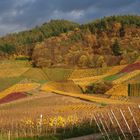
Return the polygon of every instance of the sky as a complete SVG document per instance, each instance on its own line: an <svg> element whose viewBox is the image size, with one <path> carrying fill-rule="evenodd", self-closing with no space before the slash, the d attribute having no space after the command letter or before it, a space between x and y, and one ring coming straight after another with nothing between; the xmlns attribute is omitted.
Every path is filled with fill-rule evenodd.
<svg viewBox="0 0 140 140"><path fill-rule="evenodd" d="M105 17L103 16L118 15L130 14L135 15L140 15L140 0L0 0L0 36L2 36L9 33L30 29L45 22L49 22L52 19L65 19L80 23L85 23L91 21L95 19Z"/></svg>

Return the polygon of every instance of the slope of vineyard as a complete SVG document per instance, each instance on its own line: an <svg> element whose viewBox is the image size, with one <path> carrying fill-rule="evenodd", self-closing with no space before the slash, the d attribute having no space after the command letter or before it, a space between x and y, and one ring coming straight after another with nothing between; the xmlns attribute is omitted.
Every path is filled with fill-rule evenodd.
<svg viewBox="0 0 140 140"><path fill-rule="evenodd" d="M126 84L116 84L118 85L114 85L110 90L106 92L107 95L116 96L121 96L119 97L123 96L126 96L127 98L128 94L128 85Z"/></svg>
<svg viewBox="0 0 140 140"><path fill-rule="evenodd" d="M73 71L73 69L58 68L43 68L44 73L46 74L50 81L56 81L67 80L70 76Z"/></svg>
<svg viewBox="0 0 140 140"><path fill-rule="evenodd" d="M69 79L77 79L81 78L90 77L101 75L105 74L109 69L109 67L105 68L101 68L93 69L75 69L71 75Z"/></svg>
<svg viewBox="0 0 140 140"><path fill-rule="evenodd" d="M80 85L78 86L84 87L90 84L90 83L94 83L101 80L107 80L115 74L117 73L125 67L125 65L119 65L121 66L107 67L109 68L92 69L80 70L76 70L73 72L71 77L75 84ZM97 74L101 73L101 75L95 75L95 74L99 73ZM74 76L77 77L81 77L79 78L74 78Z"/></svg>
<svg viewBox="0 0 140 140"><path fill-rule="evenodd" d="M10 87L11 86L12 86L17 83L23 80L25 78L21 77L4 77L6 78L2 77L4 78L0 78L0 91L5 90L5 89Z"/></svg>
<svg viewBox="0 0 140 140"><path fill-rule="evenodd" d="M68 81L54 82L47 83L46 85L42 87L43 90L45 86L46 88L46 86L54 90L58 90L64 92L68 92L68 93L72 92L77 93L82 93L81 90L73 81L69 80Z"/></svg>
<svg viewBox="0 0 140 140"><path fill-rule="evenodd" d="M22 77L32 80L36 82L40 82L39 83L41 82L45 82L49 80L49 79L46 74L41 70L43 69L37 68L31 68L23 74Z"/></svg>
<svg viewBox="0 0 140 140"><path fill-rule="evenodd" d="M117 73L123 69L126 65L122 65L118 66L108 67L103 68L89 69L78 69L74 70L70 77L70 79L78 79L82 78L89 77L97 76L106 74L107 75L112 75Z"/></svg>
<svg viewBox="0 0 140 140"><path fill-rule="evenodd" d="M106 94L114 96L128 96L128 83L139 81L140 70L136 70L128 73L124 73L126 74L114 80L113 81L114 85L115 84L110 90L106 92Z"/></svg>
<svg viewBox="0 0 140 140"><path fill-rule="evenodd" d="M22 75L24 73L29 69L30 65L28 61L23 61L15 60L17 61L13 60L3 60L5 61L0 61L0 78L16 77L18 77Z"/></svg>
<svg viewBox="0 0 140 140"><path fill-rule="evenodd" d="M112 82L113 81L118 79L126 75L128 73L118 73L116 74L110 75L103 78L103 80Z"/></svg>
<svg viewBox="0 0 140 140"><path fill-rule="evenodd" d="M137 71L133 71L129 73L128 73L120 78L113 81L114 84L120 84L125 82L125 83L131 79L132 78L140 74L140 70L135 70Z"/></svg>
<svg viewBox="0 0 140 140"><path fill-rule="evenodd" d="M76 79L73 79L74 83L78 85L83 88L91 83L94 83L101 80L108 75L100 75L98 76L88 77Z"/></svg>
<svg viewBox="0 0 140 140"><path fill-rule="evenodd" d="M16 84L9 88L8 88L5 90L1 92L0 93L0 98L1 100L4 96L5 97L10 94L14 92L28 92L36 89L41 85L37 83L26 83L24 84Z"/></svg>
<svg viewBox="0 0 140 140"><path fill-rule="evenodd" d="M140 70L140 62L135 62L137 63L130 64L125 67L125 68L120 71L120 73L127 72L131 72L136 70Z"/></svg>
<svg viewBox="0 0 140 140"><path fill-rule="evenodd" d="M127 83L140 83L140 74L137 75L128 80Z"/></svg>
<svg viewBox="0 0 140 140"><path fill-rule="evenodd" d="M4 90L17 83L24 79L22 76L30 67L30 65L28 61L25 61L21 60L23 61L18 60L14 61L16 60L2 60L4 61L0 61L0 91Z"/></svg>
<svg viewBox="0 0 140 140"><path fill-rule="evenodd" d="M16 68L1 68L0 71L0 78L14 77L18 77L22 75L24 73L30 68L26 67L28 68L18 68L14 67Z"/></svg>
<svg viewBox="0 0 140 140"><path fill-rule="evenodd" d="M19 99L27 97L27 94L23 92L16 92L9 94L1 99L0 100L0 104L8 103L12 101L19 100Z"/></svg>
<svg viewBox="0 0 140 140"><path fill-rule="evenodd" d="M51 92L61 95L69 96L72 97L77 98L88 101L101 104L103 103L106 104L123 104L128 103L124 100L125 101L114 100L106 98L99 97L87 95L85 94L78 94L75 92L65 92L64 90L60 90L54 86L50 84L45 84L47 85L42 86L41 90L47 92Z"/></svg>
<svg viewBox="0 0 140 140"><path fill-rule="evenodd" d="M14 68L20 68L31 67L30 63L28 61L20 60L3 60L1 61L0 62L0 68L6 69L5 68L7 69Z"/></svg>
<svg viewBox="0 0 140 140"><path fill-rule="evenodd" d="M120 65L111 67L110 68L107 72L106 74L108 75L112 75L118 73L124 68L127 66L125 65Z"/></svg>

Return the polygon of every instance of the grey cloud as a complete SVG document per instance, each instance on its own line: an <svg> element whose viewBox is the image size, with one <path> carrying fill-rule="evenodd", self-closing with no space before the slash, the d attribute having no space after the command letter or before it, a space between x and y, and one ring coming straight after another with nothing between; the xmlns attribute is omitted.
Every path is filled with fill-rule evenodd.
<svg viewBox="0 0 140 140"><path fill-rule="evenodd" d="M1 0L0 3L0 35L3 35L10 32L14 32L22 30L31 28L35 26L44 22L46 22L51 19L67 19L82 23L87 22L96 18L99 18L105 16L123 14L140 14L140 7L139 9L140 1L138 0Z"/></svg>

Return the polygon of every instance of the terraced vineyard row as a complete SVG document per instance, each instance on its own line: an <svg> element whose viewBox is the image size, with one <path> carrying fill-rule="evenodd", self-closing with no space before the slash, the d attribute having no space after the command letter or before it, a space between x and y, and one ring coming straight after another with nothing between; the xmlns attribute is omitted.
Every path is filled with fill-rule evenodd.
<svg viewBox="0 0 140 140"><path fill-rule="evenodd" d="M5 97L10 94L16 92L27 92L35 89L39 87L40 85L41 84L33 83L27 83L23 84L18 84L14 85L11 87L1 92L0 93L0 98L1 100L4 96Z"/></svg>
<svg viewBox="0 0 140 140"><path fill-rule="evenodd" d="M5 69L1 68L0 71L0 78L14 77L18 77L25 73L25 72L29 70L29 68L9 68L11 69L7 68L3 68Z"/></svg>
<svg viewBox="0 0 140 140"><path fill-rule="evenodd" d="M30 63L28 61L24 61L16 60L17 61L13 60L14 61L10 60L4 60L6 61L2 60L1 62L0 60L0 70L1 68L3 69L7 68L5 69L16 68L20 68L31 67Z"/></svg>
<svg viewBox="0 0 140 140"><path fill-rule="evenodd" d="M101 73L103 74L102 75L94 76L96 70L97 72L98 70L99 69L94 69L90 70L92 69L87 70L83 71L85 70L75 70L72 75L71 78L75 76L74 75L78 77L81 77L78 75L82 75L84 77L82 78L75 78L71 79L75 82L74 83L82 87L83 88L85 88L85 86L89 85L89 84L104 80L107 81L112 81L117 79L123 76L125 74L118 74L117 76L116 72L117 73L125 67L125 65L120 65L122 66L118 66L110 67L104 70L107 70L103 72L106 74ZM105 69L100 68L101 71L102 69L102 71ZM87 77L84 76L86 75ZM91 75L93 76L90 76Z"/></svg>
<svg viewBox="0 0 140 140"><path fill-rule="evenodd" d="M123 96L127 97L128 95L128 85L131 81L136 82L135 78L139 75L140 75L140 70L136 70L129 73L126 73L122 76L119 78L113 80L114 85L110 90L105 93L108 95L117 96L121 96L119 97Z"/></svg>
<svg viewBox="0 0 140 140"><path fill-rule="evenodd" d="M42 83L49 81L49 79L45 73L39 68L31 68L23 74L21 75L23 78L31 80L35 82Z"/></svg>
<svg viewBox="0 0 140 140"><path fill-rule="evenodd" d="M79 130L88 130L91 134L99 132L102 134L102 137L112 137L109 132L113 132L111 134L117 134L114 136L120 137L123 139L125 137L131 137L129 138L136 137L136 139L139 135L140 122L139 118L140 112L140 108L137 106L131 106L125 105L121 106L121 105L109 107L105 109L96 106L91 104L78 104L80 105L62 106L49 106L42 108L37 107L36 110L31 109L19 113L19 110L11 111L5 110L1 110L0 112L0 116L6 116L0 120L0 128L1 138L7 137L14 138L31 136L31 137L35 136L40 135L46 136L47 135L59 133L64 134L69 133L73 133L74 128L78 129ZM14 114L20 114L15 116ZM8 116L10 113L10 117Z"/></svg>
<svg viewBox="0 0 140 140"><path fill-rule="evenodd" d="M70 79L78 79L82 78L91 77L102 75L112 75L117 73L125 67L125 65L119 65L121 66L108 67L104 68L90 69L81 69L73 70L75 71L71 74Z"/></svg>
<svg viewBox="0 0 140 140"><path fill-rule="evenodd" d="M45 85L48 87L52 89L61 91L71 93L71 92L78 93L82 93L80 88L71 80L67 80L69 81L55 82L51 82ZM45 86L43 86L42 88L43 90Z"/></svg>
<svg viewBox="0 0 140 140"><path fill-rule="evenodd" d="M136 70L134 71L133 71L129 73L118 79L113 81L114 85L115 84L127 83L127 81L128 81L132 78L140 74L140 70Z"/></svg>
<svg viewBox="0 0 140 140"><path fill-rule="evenodd" d="M113 86L110 90L106 92L107 95L116 96L120 97L118 96L122 97L121 96L127 97L128 95L128 85L126 84L117 84Z"/></svg>
<svg viewBox="0 0 140 140"><path fill-rule="evenodd" d="M23 77L9 77L5 78L0 78L0 92L14 85L15 84L16 84L24 79Z"/></svg>
<svg viewBox="0 0 140 140"><path fill-rule="evenodd" d="M94 83L101 80L108 75L100 75L98 76L90 77L75 79L73 79L74 83L78 85L83 88L88 85L92 83Z"/></svg>
<svg viewBox="0 0 140 140"><path fill-rule="evenodd" d="M59 68L43 68L43 71L47 76L50 81L60 81L63 80L61 81L66 80L69 78L73 71L73 69L69 69Z"/></svg>
<svg viewBox="0 0 140 140"><path fill-rule="evenodd" d="M110 68L100 68L96 69L80 69L74 70L69 79L77 79L82 78L91 77L99 75L102 75L106 73L109 69Z"/></svg>
<svg viewBox="0 0 140 140"><path fill-rule="evenodd" d="M44 91L48 92L48 91L58 94L72 97L77 98L84 100L90 101L93 102L100 104L120 104L124 103L122 104L127 104L127 102L125 101L114 100L105 98L97 97L84 94L78 94L75 92L66 92L62 90L59 90L57 87L57 86L49 84L44 85L41 89Z"/></svg>

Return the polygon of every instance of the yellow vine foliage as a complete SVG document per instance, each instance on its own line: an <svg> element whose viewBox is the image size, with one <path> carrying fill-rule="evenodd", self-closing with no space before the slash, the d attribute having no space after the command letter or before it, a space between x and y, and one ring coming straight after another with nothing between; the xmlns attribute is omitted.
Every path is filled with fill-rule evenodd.
<svg viewBox="0 0 140 140"><path fill-rule="evenodd" d="M0 71L0 78L13 77L17 77L21 75L26 72L29 68L4 68L6 69L1 68Z"/></svg>
<svg viewBox="0 0 140 140"><path fill-rule="evenodd" d="M35 89L39 87L41 85L37 83L25 83L23 84L16 84L9 88L1 92L0 93L0 99L14 92L27 92Z"/></svg>
<svg viewBox="0 0 140 140"><path fill-rule="evenodd" d="M107 95L118 96L126 96L127 98L128 94L128 85L126 84L116 84L118 85L114 85L113 88L112 88L108 91L106 93Z"/></svg>
<svg viewBox="0 0 140 140"><path fill-rule="evenodd" d="M117 73L123 69L126 65L118 65L120 66L116 66L110 67L100 68L86 69L78 69L74 70L69 79L73 79L71 80L76 79L85 78L103 75L112 75Z"/></svg>
<svg viewBox="0 0 140 140"><path fill-rule="evenodd" d="M140 74L140 70L137 70L133 71L129 73L118 79L113 81L114 84L120 84L126 82L137 75L139 75Z"/></svg>
<svg viewBox="0 0 140 140"><path fill-rule="evenodd" d="M50 85L52 84L48 84L41 87L43 88L40 88L44 91L48 91L46 92L50 91L48 92L53 92L57 94L68 96L81 99L97 103L113 104L127 104L127 102L125 101L114 100L106 98L99 97L87 95L85 94L79 94L72 92L68 92L70 93L62 91L61 91L57 89L56 89L52 86Z"/></svg>

